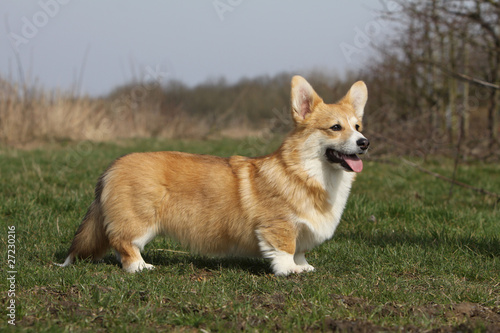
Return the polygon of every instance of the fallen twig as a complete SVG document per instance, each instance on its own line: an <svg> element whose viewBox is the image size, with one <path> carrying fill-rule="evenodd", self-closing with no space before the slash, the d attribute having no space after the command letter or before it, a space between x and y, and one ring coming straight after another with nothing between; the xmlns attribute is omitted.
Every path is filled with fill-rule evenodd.
<svg viewBox="0 0 500 333"><path fill-rule="evenodd" d="M183 251L174 250L166 249L153 249L153 251L160 251L169 252L183 254L190 254L189 252Z"/></svg>

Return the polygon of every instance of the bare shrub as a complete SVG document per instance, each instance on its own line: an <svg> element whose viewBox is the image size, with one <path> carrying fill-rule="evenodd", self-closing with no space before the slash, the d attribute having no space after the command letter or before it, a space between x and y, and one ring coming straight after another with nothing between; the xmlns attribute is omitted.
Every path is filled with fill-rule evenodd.
<svg viewBox="0 0 500 333"><path fill-rule="evenodd" d="M35 141L84 140L100 141L121 138L148 137L154 136L171 138L184 137L202 137L208 133L209 129L199 117L194 122L194 117L189 116L180 108L167 112L162 112L160 101L153 101L149 98L135 101L121 97L122 99L110 99L83 97L76 97L60 92L48 92L41 89L31 90L28 95L16 85L12 85L4 81L0 81L0 142L12 145L21 145Z"/></svg>

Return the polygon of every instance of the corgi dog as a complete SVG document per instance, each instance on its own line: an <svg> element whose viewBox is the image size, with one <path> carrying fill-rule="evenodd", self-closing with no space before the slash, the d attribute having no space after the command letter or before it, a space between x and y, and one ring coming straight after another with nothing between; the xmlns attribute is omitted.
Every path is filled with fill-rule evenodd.
<svg viewBox="0 0 500 333"><path fill-rule="evenodd" d="M142 259L141 249L157 235L169 235L198 254L222 256L247 256L268 258L275 275L281 276L315 270L306 260L305 253L333 236L341 218L355 175L363 170L363 164L358 155L366 153L370 142L362 133L362 119L367 98L367 87L362 81L356 82L337 104L325 104L305 79L295 75L291 82L291 113L295 126L277 151L267 156L252 158L237 156L226 158L177 152L132 153L114 161L98 180L95 190L95 196L75 235L63 266L71 265L76 257L101 259L111 247L126 272L136 272L154 267Z"/></svg>

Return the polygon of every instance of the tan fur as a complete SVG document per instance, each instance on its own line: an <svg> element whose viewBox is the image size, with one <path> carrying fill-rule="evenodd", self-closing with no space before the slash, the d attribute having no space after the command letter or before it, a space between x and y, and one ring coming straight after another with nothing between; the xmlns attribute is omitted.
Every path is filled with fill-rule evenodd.
<svg viewBox="0 0 500 333"><path fill-rule="evenodd" d="M314 269L305 261L303 253L324 240L331 237L344 207L354 175L336 165L323 161L321 141L340 146L354 134L348 123L360 124L365 98L350 92L365 89L363 83L356 83L346 97L337 104L326 105L302 77L294 77L292 81L292 116L297 126L277 151L270 155L257 158L234 156L229 158L173 152L134 153L117 159L100 178L96 190L95 197L73 240L65 265L69 264L77 257L97 259L103 256L109 247L113 248L121 260L124 269L131 272L153 267L143 262L140 252L145 244L158 234L165 234L173 237L192 250L201 254L267 257L271 259L275 273L281 275ZM335 123L340 123L346 129L335 133L329 128Z"/></svg>

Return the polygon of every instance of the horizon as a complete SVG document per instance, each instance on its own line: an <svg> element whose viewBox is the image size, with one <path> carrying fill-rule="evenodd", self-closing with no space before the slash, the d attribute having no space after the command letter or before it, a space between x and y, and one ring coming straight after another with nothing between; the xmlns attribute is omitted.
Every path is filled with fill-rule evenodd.
<svg viewBox="0 0 500 333"><path fill-rule="evenodd" d="M12 1L3 2L0 7L6 18L5 33L0 35L0 43L7 52L0 54L0 78L40 86L47 90L76 91L77 95L106 96L120 87L136 82L146 82L152 79L162 82L179 81L190 87L222 79L231 84L247 79L275 76L282 73L306 74L315 71L330 76L342 77L349 71L358 69L371 54L370 45L384 34L386 27L378 17L375 10L391 8L392 1L381 0L377 1L359 0L340 3L333 3L323 0L311 3L278 1L271 3L261 1L223 0L193 3L151 1L146 5L130 1L111 0L101 3L83 3L66 0L41 0L19 3Z"/></svg>

